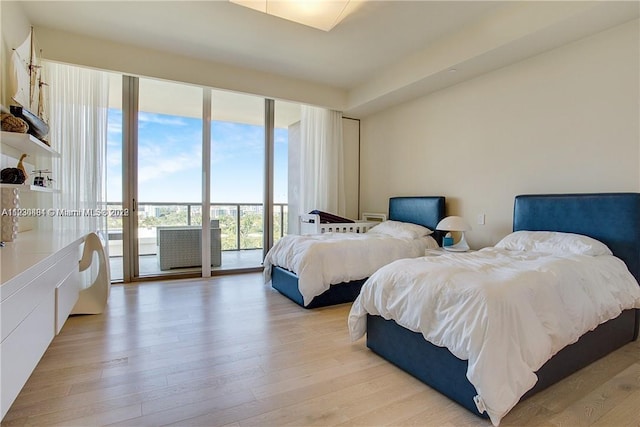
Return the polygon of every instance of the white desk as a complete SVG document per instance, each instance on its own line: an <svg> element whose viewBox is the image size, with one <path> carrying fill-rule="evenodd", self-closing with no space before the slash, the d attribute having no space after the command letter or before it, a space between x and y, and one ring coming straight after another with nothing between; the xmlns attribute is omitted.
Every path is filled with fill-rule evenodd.
<svg viewBox="0 0 640 427"><path fill-rule="evenodd" d="M1 332L0 353L0 414L4 416L36 366L53 338L61 329L76 301L80 290L80 276L78 265L81 255L80 249L86 233L77 231L64 230L64 232L55 232L31 231L20 233L15 241L6 243L0 250L0 328Z"/></svg>

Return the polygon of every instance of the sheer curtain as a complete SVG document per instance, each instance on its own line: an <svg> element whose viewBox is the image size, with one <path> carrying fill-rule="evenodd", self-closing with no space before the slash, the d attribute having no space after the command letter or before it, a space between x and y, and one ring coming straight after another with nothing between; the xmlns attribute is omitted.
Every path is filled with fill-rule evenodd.
<svg viewBox="0 0 640 427"><path fill-rule="evenodd" d="M300 176L299 213L306 213L315 209L321 210L344 216L346 211L345 200L343 154L342 113L321 108L302 105L300 127Z"/></svg>
<svg viewBox="0 0 640 427"><path fill-rule="evenodd" d="M45 67L48 77L50 140L51 146L61 154L60 160L53 163L52 176L60 193L55 195L54 208L60 212L64 210L79 211L79 215L58 214L53 219L53 227L57 229L67 229L87 231L105 230L106 217L101 214L106 209L105 200L105 182L108 97L108 75L104 72L56 63L46 63Z"/></svg>

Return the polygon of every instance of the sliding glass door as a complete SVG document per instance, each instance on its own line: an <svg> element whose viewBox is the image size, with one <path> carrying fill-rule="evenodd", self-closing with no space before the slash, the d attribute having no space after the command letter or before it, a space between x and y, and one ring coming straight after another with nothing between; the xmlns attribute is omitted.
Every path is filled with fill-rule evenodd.
<svg viewBox="0 0 640 427"><path fill-rule="evenodd" d="M260 269L266 249L288 232L288 152L290 148L290 133L296 133L301 110L298 104L269 100L259 97L157 80L123 76L121 101L109 121L114 131L110 148L109 201L129 209L131 215L110 228L110 237L118 247L111 252L111 265L117 272L113 279L127 281L145 278L184 275L207 275L230 270L239 271ZM201 263L208 252L211 259L211 269ZM210 236L203 235L203 229L210 229Z"/></svg>
<svg viewBox="0 0 640 427"><path fill-rule="evenodd" d="M281 101L274 101L255 96L213 90L212 95L211 110L212 114L211 129L211 222L220 227L223 258L219 269L248 269L260 267L266 250L276 241L287 233L289 180L288 169L289 131L298 127L300 116L300 105Z"/></svg>
<svg viewBox="0 0 640 427"><path fill-rule="evenodd" d="M200 237L202 222L202 99L203 89L194 86L140 78L139 83L137 157L137 240L139 272L139 277L199 271L201 264Z"/></svg>
<svg viewBox="0 0 640 427"><path fill-rule="evenodd" d="M223 256L217 269L243 269L261 267L264 227L265 137L265 102L263 98L249 95L213 90L211 100L211 189L210 196L212 226L220 228L220 243Z"/></svg>

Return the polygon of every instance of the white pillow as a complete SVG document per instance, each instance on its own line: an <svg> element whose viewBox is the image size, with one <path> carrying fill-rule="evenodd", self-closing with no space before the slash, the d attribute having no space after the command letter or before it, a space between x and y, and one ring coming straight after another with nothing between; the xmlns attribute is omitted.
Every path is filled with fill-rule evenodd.
<svg viewBox="0 0 640 427"><path fill-rule="evenodd" d="M557 255L578 254L595 256L602 255L612 255L611 251L606 245L599 241L590 237L582 235L570 233L545 231L518 231L510 234L503 238L495 247L510 250L528 251L548 253Z"/></svg>
<svg viewBox="0 0 640 427"><path fill-rule="evenodd" d="M415 239L429 235L433 233L433 231L426 227L416 224L390 220L386 220L368 230L368 233L383 234L398 238L406 238Z"/></svg>

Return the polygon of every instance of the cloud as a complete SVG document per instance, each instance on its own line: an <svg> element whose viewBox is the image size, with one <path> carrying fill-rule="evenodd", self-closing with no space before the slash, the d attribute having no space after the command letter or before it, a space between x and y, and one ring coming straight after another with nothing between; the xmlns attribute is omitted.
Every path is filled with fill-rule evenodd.
<svg viewBox="0 0 640 427"><path fill-rule="evenodd" d="M176 116L168 116L159 114L143 112L139 112L138 116L138 120L139 124L149 124L149 123L161 125L178 126L188 126L187 121L180 117Z"/></svg>
<svg viewBox="0 0 640 427"><path fill-rule="evenodd" d="M160 147L145 146L139 148L139 168L138 173L140 182L147 182L161 178L167 178L171 175L188 170L201 170L201 154L195 153L191 150L184 152L174 152L168 153Z"/></svg>
<svg viewBox="0 0 640 427"><path fill-rule="evenodd" d="M138 153L139 196L147 202L180 202L200 200L202 180L202 132L200 119L169 116L149 113L140 113ZM264 127L260 126L214 121L212 125L212 197L218 201L246 202L262 200L263 184ZM121 160L122 152L122 115L110 112L107 159L109 179L121 180L122 168ZM276 159L286 158L287 131L276 130ZM286 198L286 171L276 171L275 184L278 196ZM285 165L286 161L276 160L276 164Z"/></svg>
<svg viewBox="0 0 640 427"><path fill-rule="evenodd" d="M108 123L107 130L108 134L114 134L120 136L122 135L122 124L121 122L109 121Z"/></svg>
<svg viewBox="0 0 640 427"><path fill-rule="evenodd" d="M264 129L260 126L239 124L228 122L212 122L212 162L217 164L251 158L257 156L262 156L264 152Z"/></svg>
<svg viewBox="0 0 640 427"><path fill-rule="evenodd" d="M122 158L122 151L118 149L117 151L113 149L107 150L106 159L107 169L118 168L116 169L120 172L117 174L121 174Z"/></svg>

